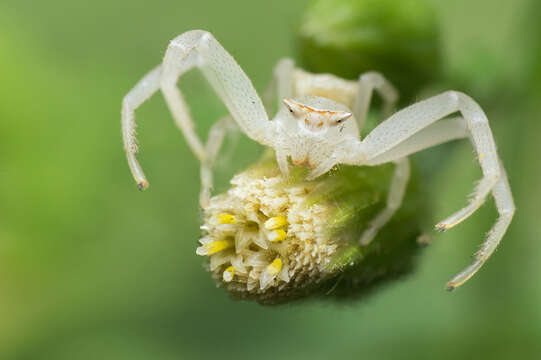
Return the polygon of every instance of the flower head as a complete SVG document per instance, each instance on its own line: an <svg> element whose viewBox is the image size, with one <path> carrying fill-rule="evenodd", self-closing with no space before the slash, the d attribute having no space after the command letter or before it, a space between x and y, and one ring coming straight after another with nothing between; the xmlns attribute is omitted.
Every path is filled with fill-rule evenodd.
<svg viewBox="0 0 541 360"><path fill-rule="evenodd" d="M209 257L208 269L218 284L226 288L232 295L242 298L252 298L265 303L281 302L307 295L313 292L328 291L374 249L373 245L362 249L357 243L366 220L380 209L384 202L386 188L392 167L344 169L310 182L305 181L305 171L297 167L289 179L283 179L274 161L265 159L249 169L236 175L231 181L232 187L225 193L213 197L204 212L203 234L196 254ZM374 279L382 276L373 274Z"/></svg>

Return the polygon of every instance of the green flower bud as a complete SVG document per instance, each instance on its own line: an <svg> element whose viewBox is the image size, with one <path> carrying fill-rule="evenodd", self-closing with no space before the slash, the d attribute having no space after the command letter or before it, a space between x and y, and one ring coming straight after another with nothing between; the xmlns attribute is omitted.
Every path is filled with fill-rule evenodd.
<svg viewBox="0 0 541 360"><path fill-rule="evenodd" d="M441 62L439 31L435 12L429 2L424 0L316 0L306 9L299 31L299 47L302 66L311 72L328 72L345 78L356 79L361 73L372 70L381 72L397 86L404 101L409 101L421 88L439 77Z"/></svg>
<svg viewBox="0 0 541 360"><path fill-rule="evenodd" d="M371 220L384 206L394 165L390 164L376 167L356 167L344 166L312 181L305 181L306 168L292 167L292 175L286 180L282 177L271 152L247 170L236 175L231 181L232 187L225 193L213 197L204 212L203 234L196 252L209 258L208 269L219 286L224 287L234 298L253 299L266 304L281 303L307 296L334 298L343 298L364 294L377 285L413 270L415 255L420 246L417 240L421 233L422 212L419 191L414 182L410 183L404 206L384 228L370 245L362 248L358 243L362 232Z"/></svg>

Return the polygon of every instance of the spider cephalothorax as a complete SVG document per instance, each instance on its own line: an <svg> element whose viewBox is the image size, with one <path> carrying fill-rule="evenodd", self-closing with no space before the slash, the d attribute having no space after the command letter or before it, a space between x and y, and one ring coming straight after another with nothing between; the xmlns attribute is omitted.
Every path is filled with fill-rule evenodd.
<svg viewBox="0 0 541 360"><path fill-rule="evenodd" d="M124 98L122 112L123 139L130 169L140 189L146 188L148 183L136 158L135 119L134 111L155 92L161 90L177 124L183 132L190 147L201 163L201 205L204 209L209 203L212 180L211 167L219 150L226 131L238 127L250 138L264 145L274 148L282 176L287 177L289 173L288 156L296 165L306 165L313 168L307 180L320 176L339 163L360 166L373 166L390 162L396 164L386 206L371 222L360 238L360 246L367 245L394 214L402 201L409 176L408 155L454 139L469 138L477 154L483 176L466 206L435 226L442 231L449 229L466 219L481 206L488 195L492 193L500 216L490 232L472 264L448 282L449 288L456 288L473 276L495 250L511 221L515 208L505 171L500 161L486 115L475 101L463 93L448 91L411 105L387 118L361 141L359 131L363 127L373 91L377 91L383 99L384 109L392 111L398 97L396 90L381 74L373 72L362 74L357 81L349 81L327 74L311 74L295 67L293 61L284 59L276 66L274 86L268 91L285 104L272 120L249 79L229 53L207 31L193 30L178 36L169 45L163 63L147 74ZM176 84L180 76L193 67L200 68L227 107L231 115L217 121L211 130L206 144L202 143L196 133L187 107ZM447 117L456 112L461 116Z"/></svg>
<svg viewBox="0 0 541 360"><path fill-rule="evenodd" d="M273 138L269 145L275 149L279 160L283 168L287 168L285 157L290 157L294 165L305 166L314 169L330 157L340 143L359 138L359 131L354 117L346 106L329 99L317 96L302 96L297 99L283 98L283 107L276 115L272 122L276 129L277 136Z"/></svg>
<svg viewBox="0 0 541 360"><path fill-rule="evenodd" d="M330 127L336 126L352 116L351 112L325 109L319 109L296 101L292 99L284 99L283 101L290 112L300 124L298 125L312 132L318 132L327 130Z"/></svg>

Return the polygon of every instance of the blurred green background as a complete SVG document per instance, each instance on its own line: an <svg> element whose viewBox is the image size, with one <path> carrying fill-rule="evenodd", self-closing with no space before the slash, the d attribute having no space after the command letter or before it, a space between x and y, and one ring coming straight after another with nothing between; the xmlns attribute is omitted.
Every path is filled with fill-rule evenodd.
<svg viewBox="0 0 541 360"><path fill-rule="evenodd" d="M197 163L173 123L161 96L155 96L137 112L142 153L139 157L152 184L148 192L138 193L125 163L120 134L120 105L122 97L144 73L160 62L169 40L188 29L209 29L236 58L261 93L269 80L274 63L283 56L296 56L295 31L307 2L303 1L106 1L53 0L49 1L3 0L0 4L0 359L296 359L363 358L374 359L537 358L541 350L541 249L538 208L541 198L539 156L541 149L541 87L540 6L537 0L436 1L440 17L446 83L477 98L488 114L515 196L518 212L500 248L475 278L453 293L444 292L444 282L467 264L496 217L492 200L469 220L446 234L434 235L434 243L424 251L417 273L360 302L340 306L330 303L302 303L270 308L247 302L234 302L220 289L216 289L195 251L200 215L198 205L199 179ZM462 206L479 174L469 143L465 142L436 150L437 158L417 157L435 163L427 189L435 222ZM202 135L225 110L199 75L190 73L183 85ZM218 167L218 189L223 189L229 177L255 159L261 148L243 137L232 160Z"/></svg>

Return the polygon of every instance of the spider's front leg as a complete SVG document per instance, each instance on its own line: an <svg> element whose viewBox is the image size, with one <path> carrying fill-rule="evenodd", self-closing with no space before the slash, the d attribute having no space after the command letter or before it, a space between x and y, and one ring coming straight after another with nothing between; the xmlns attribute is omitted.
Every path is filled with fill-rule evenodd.
<svg viewBox="0 0 541 360"><path fill-rule="evenodd" d="M172 40L165 55L163 63L140 81L124 99L122 120L124 143L131 171L141 189L149 185L135 157L137 150L135 136L135 120L134 111L157 90L161 89L177 125L182 131L191 149L202 164L202 206L208 199L207 193L212 181L210 171L212 158L194 130L194 124L190 116L188 108L177 86L177 81L182 74L195 67L199 68L225 104L233 118L244 133L257 142L271 146L273 137L272 131L274 128L269 121L261 100L249 79L229 53L218 43L210 33L198 30L185 33Z"/></svg>
<svg viewBox="0 0 541 360"><path fill-rule="evenodd" d="M377 127L361 142L354 145L355 149L350 151L350 155L344 154L345 163L361 165L376 165L401 158L411 153L436 144L461 137L469 136L476 152L484 176L479 183L468 205L436 225L439 230L444 231L456 225L471 215L484 201L487 195L492 191L500 217L491 230L472 264L448 282L448 288L453 289L461 285L475 274L494 251L504 234L513 216L515 209L506 175L497 155L496 148L486 116L478 104L465 94L449 91L412 105L396 113ZM441 119L457 111L461 113L464 118Z"/></svg>
<svg viewBox="0 0 541 360"><path fill-rule="evenodd" d="M121 122L123 141L129 167L132 174L137 183L138 188L142 190L148 187L148 182L140 165L135 156L138 150L136 135L135 110L143 103L150 98L153 94L159 90L162 68L159 66L152 70L139 81L128 93L124 98L122 103Z"/></svg>

